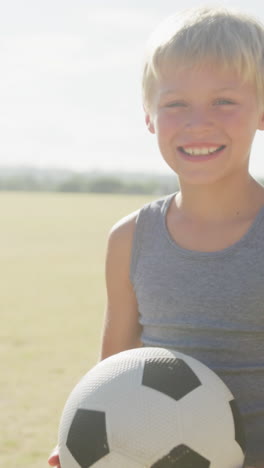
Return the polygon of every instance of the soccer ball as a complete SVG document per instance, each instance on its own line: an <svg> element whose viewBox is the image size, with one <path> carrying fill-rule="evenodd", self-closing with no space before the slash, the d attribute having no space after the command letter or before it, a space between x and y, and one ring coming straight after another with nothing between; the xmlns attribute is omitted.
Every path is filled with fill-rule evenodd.
<svg viewBox="0 0 264 468"><path fill-rule="evenodd" d="M69 397L62 414L59 431L59 454L62 468L172 468L241 468L244 460L244 438L238 411L233 397L228 388L217 375L200 362L186 355L163 348L140 348L117 354L100 362L82 378Z"/></svg>

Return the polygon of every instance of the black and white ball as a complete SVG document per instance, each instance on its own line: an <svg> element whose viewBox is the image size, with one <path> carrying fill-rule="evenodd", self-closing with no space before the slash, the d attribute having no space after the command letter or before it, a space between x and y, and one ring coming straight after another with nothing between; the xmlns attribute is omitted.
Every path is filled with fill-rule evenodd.
<svg viewBox="0 0 264 468"><path fill-rule="evenodd" d="M244 439L238 411L233 397L229 390L219 377L199 361L180 353L161 348L140 348L117 354L102 361L86 374L72 392L64 408L59 429L59 453L62 468L163 468L241 468L244 460Z"/></svg>

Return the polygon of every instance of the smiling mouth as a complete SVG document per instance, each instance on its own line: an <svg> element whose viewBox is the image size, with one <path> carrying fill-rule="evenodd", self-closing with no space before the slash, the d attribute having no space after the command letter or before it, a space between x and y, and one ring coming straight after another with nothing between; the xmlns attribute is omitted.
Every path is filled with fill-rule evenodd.
<svg viewBox="0 0 264 468"><path fill-rule="evenodd" d="M187 148L181 147L183 146L178 147L178 150L185 155L190 156L188 157L207 156L213 155L221 151L225 148L225 145L220 145L222 146L208 148L206 147L199 147Z"/></svg>

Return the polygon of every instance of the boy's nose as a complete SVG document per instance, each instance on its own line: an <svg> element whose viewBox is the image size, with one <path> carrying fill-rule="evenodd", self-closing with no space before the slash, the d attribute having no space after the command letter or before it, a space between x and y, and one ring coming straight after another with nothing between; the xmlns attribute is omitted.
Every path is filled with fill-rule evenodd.
<svg viewBox="0 0 264 468"><path fill-rule="evenodd" d="M212 127L213 123L211 113L207 111L199 109L195 110L192 110L189 114L186 121L186 127L190 130L199 130L208 128Z"/></svg>

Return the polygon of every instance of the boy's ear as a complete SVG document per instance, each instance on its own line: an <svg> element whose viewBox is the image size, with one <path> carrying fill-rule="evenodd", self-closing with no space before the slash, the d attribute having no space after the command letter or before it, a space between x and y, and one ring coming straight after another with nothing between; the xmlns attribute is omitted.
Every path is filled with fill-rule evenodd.
<svg viewBox="0 0 264 468"><path fill-rule="evenodd" d="M145 121L148 129L153 135L155 132L155 128L153 122L151 118L151 115L147 112L145 110Z"/></svg>

